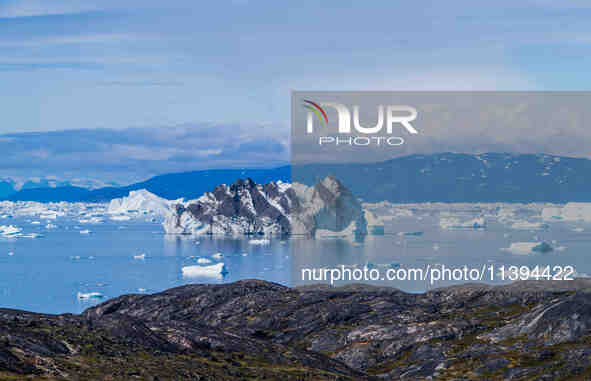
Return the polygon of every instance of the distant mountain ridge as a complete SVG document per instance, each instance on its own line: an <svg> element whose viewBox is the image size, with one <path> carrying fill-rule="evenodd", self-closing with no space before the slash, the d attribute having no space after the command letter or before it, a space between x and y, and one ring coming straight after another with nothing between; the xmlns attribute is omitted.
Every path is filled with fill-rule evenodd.
<svg viewBox="0 0 591 381"><path fill-rule="evenodd" d="M411 155L377 163L315 164L286 166L270 169L238 169L198 171L161 175L142 182L123 187L108 187L92 190L76 187L68 187L25 189L3 198L8 200L105 202L115 198L124 197L132 190L145 189L159 196L170 200L179 198L194 199L209 191L219 184L232 184L239 178L251 178L257 183L264 184L272 181L297 182L311 186L327 176L334 176L356 196L367 202L387 201L395 203L434 202L542 202L563 203L571 201L591 202L591 160L540 154L519 154L493 153L479 154L439 153L427 155Z"/></svg>
<svg viewBox="0 0 591 381"><path fill-rule="evenodd" d="M72 186L47 188L24 189L6 196L2 199L13 201L24 201L57 202L61 201L74 202L107 202L113 199L127 196L130 191L145 189L161 197L171 200L182 198L190 199L197 198L217 185L222 184L232 184L236 179L248 177L259 183L265 183L280 180L286 182L290 181L290 166L284 166L271 169L232 169L206 170L166 174L153 177L145 181L122 187L107 187L91 190L85 188Z"/></svg>

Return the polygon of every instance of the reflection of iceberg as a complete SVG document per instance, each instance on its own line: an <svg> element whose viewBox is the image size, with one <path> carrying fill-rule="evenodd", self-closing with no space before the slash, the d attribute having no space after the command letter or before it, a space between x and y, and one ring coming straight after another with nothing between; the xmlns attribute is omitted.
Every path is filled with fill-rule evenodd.
<svg viewBox="0 0 591 381"><path fill-rule="evenodd" d="M466 229L481 229L486 228L486 220L482 217L477 218L465 221L461 221L459 218L453 217L441 217L440 220L440 227L443 229L453 230Z"/></svg>
<svg viewBox="0 0 591 381"><path fill-rule="evenodd" d="M183 277L201 277L216 278L220 278L227 273L224 263L218 263L218 264L207 266L200 266L196 265L190 266L186 266L182 267L182 271Z"/></svg>

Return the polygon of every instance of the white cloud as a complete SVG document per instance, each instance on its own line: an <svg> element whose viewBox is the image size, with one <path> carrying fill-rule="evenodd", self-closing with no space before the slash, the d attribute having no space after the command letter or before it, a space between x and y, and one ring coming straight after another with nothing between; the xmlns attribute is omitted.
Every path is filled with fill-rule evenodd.
<svg viewBox="0 0 591 381"><path fill-rule="evenodd" d="M100 10L101 8L95 4L87 1L73 1L63 0L59 1L51 0L23 0L19 1L10 1L1 6L0 7L0 18L15 18L57 15L74 14Z"/></svg>

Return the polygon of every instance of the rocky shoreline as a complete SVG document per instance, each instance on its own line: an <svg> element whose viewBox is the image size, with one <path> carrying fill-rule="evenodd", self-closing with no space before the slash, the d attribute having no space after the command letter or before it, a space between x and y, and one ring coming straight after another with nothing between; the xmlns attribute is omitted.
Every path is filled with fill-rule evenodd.
<svg viewBox="0 0 591 381"><path fill-rule="evenodd" d="M222 285L187 285L151 295L124 295L91 308L80 314L47 315L0 308L0 380L373 380L415 380L428 379L451 380L591 380L591 280L579 279L573 281L527 281L496 287L474 284L439 289L422 294L410 294L394 289L357 285L335 288L323 286L291 288L259 280L248 280Z"/></svg>

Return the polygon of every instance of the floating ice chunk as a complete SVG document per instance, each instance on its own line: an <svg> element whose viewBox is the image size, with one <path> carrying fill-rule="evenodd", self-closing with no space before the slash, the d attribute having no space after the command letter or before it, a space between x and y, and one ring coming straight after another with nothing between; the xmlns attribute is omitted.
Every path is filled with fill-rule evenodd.
<svg viewBox="0 0 591 381"><path fill-rule="evenodd" d="M575 232L583 232L585 229L581 227L578 227L571 229Z"/></svg>
<svg viewBox="0 0 591 381"><path fill-rule="evenodd" d="M42 237L42 235L38 233L27 233L29 234L25 234L19 235L23 238L37 238Z"/></svg>
<svg viewBox="0 0 591 381"><path fill-rule="evenodd" d="M143 254L133 256L133 260L134 259L142 260L146 258L146 254L145 253L141 253Z"/></svg>
<svg viewBox="0 0 591 381"><path fill-rule="evenodd" d="M48 229L53 229L57 228L57 225L49 223L45 226L47 230Z"/></svg>
<svg viewBox="0 0 591 381"><path fill-rule="evenodd" d="M549 225L541 222L518 221L517 221L511 227L512 229L519 230L544 230L549 228Z"/></svg>
<svg viewBox="0 0 591 381"><path fill-rule="evenodd" d="M206 258L198 258L197 263L202 264L207 264L212 263L212 261Z"/></svg>
<svg viewBox="0 0 591 381"><path fill-rule="evenodd" d="M13 256L14 254L14 252L10 252L9 251L8 256Z"/></svg>
<svg viewBox="0 0 591 381"><path fill-rule="evenodd" d="M197 265L189 266L182 267L182 271L183 277L199 277L218 278L222 278L227 272L224 263L218 263L213 265L207 266L201 266Z"/></svg>
<svg viewBox="0 0 591 381"><path fill-rule="evenodd" d="M110 217L111 220L118 221L126 221L131 219L131 217L123 215L119 216L114 216Z"/></svg>
<svg viewBox="0 0 591 381"><path fill-rule="evenodd" d="M94 299L99 299L103 298L103 294L99 292L94 292L84 293L78 292L77 294L77 298L81 300Z"/></svg>
<svg viewBox="0 0 591 381"><path fill-rule="evenodd" d="M13 225L0 225L0 234L7 237L12 237L17 236L21 233L21 229Z"/></svg>
<svg viewBox="0 0 591 381"><path fill-rule="evenodd" d="M38 225L42 223L39 221L32 221L31 224L36 225Z"/></svg>
<svg viewBox="0 0 591 381"><path fill-rule="evenodd" d="M86 229L85 230L81 230L80 233L81 234L90 234L91 232L90 230Z"/></svg>
<svg viewBox="0 0 591 381"><path fill-rule="evenodd" d="M510 247L501 249L502 250L513 254L522 255L526 255L531 254L536 252L541 253L545 253L549 252L553 250L552 246L545 242L515 242L511 243Z"/></svg>
<svg viewBox="0 0 591 381"><path fill-rule="evenodd" d="M216 254L212 255L212 258L216 259L220 260L219 259L223 258L223 254L221 252L217 252L219 253L214 253Z"/></svg>
<svg viewBox="0 0 591 381"><path fill-rule="evenodd" d="M438 251L440 248L441 247L437 244L434 244L433 246L433 250Z"/></svg>
<svg viewBox="0 0 591 381"><path fill-rule="evenodd" d="M554 219L560 219L568 221L591 221L591 203L568 202L565 206L561 207L550 207L542 209L542 216L545 220Z"/></svg>
<svg viewBox="0 0 591 381"><path fill-rule="evenodd" d="M270 240L268 239L251 239L253 240L249 240L249 244L254 245L266 245L270 244Z"/></svg>
<svg viewBox="0 0 591 381"><path fill-rule="evenodd" d="M543 242L538 245L532 248L532 251L536 252L545 253L553 251L553 247L549 244L545 242Z"/></svg>
<svg viewBox="0 0 591 381"><path fill-rule="evenodd" d="M481 229L486 228L486 223L485 219L481 217L465 221L461 221L459 218L453 217L444 217L440 219L440 227L443 229L453 230L470 229Z"/></svg>
<svg viewBox="0 0 591 381"><path fill-rule="evenodd" d="M80 218L79 223L96 224L101 223L104 221L102 218L98 217L93 217L85 219L81 219Z"/></svg>

